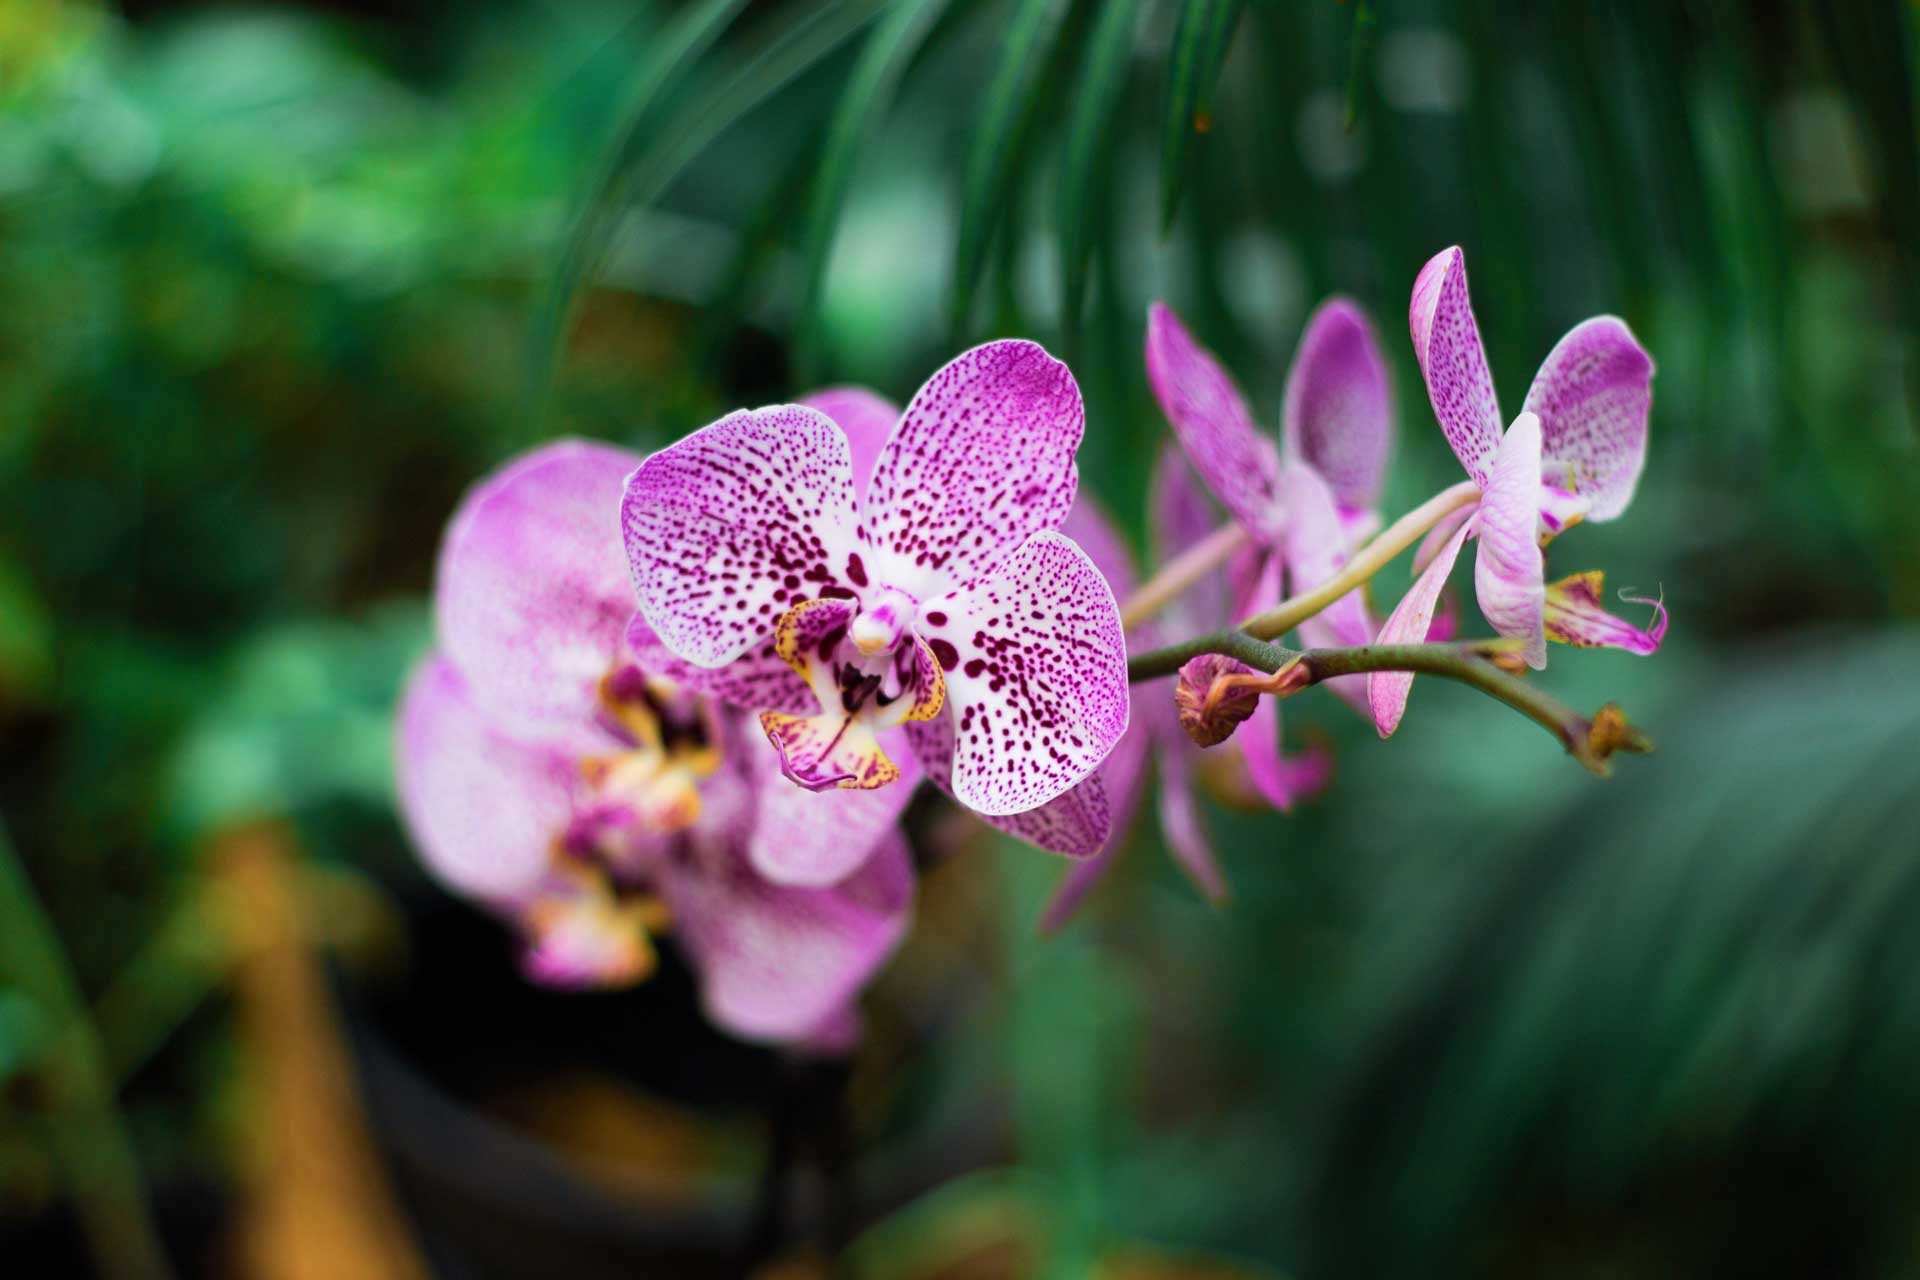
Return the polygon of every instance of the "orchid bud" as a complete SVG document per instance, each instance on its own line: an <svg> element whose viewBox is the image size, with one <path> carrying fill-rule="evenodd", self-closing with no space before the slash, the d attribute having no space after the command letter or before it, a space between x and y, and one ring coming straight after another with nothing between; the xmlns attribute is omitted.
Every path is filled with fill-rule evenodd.
<svg viewBox="0 0 1920 1280"><path fill-rule="evenodd" d="M1240 723L1252 715L1258 705L1259 689L1253 682L1261 678L1253 668L1236 659L1218 654L1202 654L1180 668L1174 696L1180 724L1189 737L1202 748L1217 745L1231 736Z"/></svg>

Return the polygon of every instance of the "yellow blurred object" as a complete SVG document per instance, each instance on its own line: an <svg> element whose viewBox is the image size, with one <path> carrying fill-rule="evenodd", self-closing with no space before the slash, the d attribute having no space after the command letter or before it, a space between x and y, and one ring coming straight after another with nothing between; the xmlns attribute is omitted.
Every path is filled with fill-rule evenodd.
<svg viewBox="0 0 1920 1280"><path fill-rule="evenodd" d="M613 1193L640 1198L669 1210L692 1208L715 1194L715 1187L731 1177L736 1181L752 1168L757 1138L751 1133L730 1136L698 1115L603 1077L587 1074L568 1074L488 1098L489 1108L564 1157L584 1178Z"/></svg>
<svg viewBox="0 0 1920 1280"><path fill-rule="evenodd" d="M425 1280L426 1272L393 1199L366 1125L320 967L304 929L299 856L291 832L281 824L262 822L231 827L214 838L211 863L221 921L232 941L235 958L233 988L252 1113L247 1132L257 1143L244 1162L242 1201L235 1244L239 1274L280 1280L331 1280L347 1276L372 1280Z"/></svg>

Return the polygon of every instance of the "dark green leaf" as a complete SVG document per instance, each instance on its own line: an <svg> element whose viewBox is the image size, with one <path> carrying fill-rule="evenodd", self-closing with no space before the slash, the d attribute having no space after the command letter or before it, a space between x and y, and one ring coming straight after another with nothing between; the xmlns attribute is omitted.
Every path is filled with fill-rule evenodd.
<svg viewBox="0 0 1920 1280"><path fill-rule="evenodd" d="M1067 132L1058 200L1063 319L1070 329L1076 326L1086 285L1093 240L1092 195L1106 186L1100 179L1110 156L1112 127L1124 98L1127 65L1134 46L1138 8L1136 0L1112 0L1104 6L1095 26L1081 84Z"/></svg>
<svg viewBox="0 0 1920 1280"><path fill-rule="evenodd" d="M952 321L956 333L964 330L994 230L1005 209L1005 198L1018 156L1017 140L1022 123L1045 88L1045 51L1067 12L1065 0L1019 0L998 68L986 92L965 174L955 264Z"/></svg>
<svg viewBox="0 0 1920 1280"><path fill-rule="evenodd" d="M1175 32L1170 60L1168 105L1163 142L1161 194L1161 227L1163 234L1171 227L1191 156L1193 135L1209 127L1213 91L1243 5L1242 0L1186 0Z"/></svg>
<svg viewBox="0 0 1920 1280"><path fill-rule="evenodd" d="M655 106L720 35L743 6L746 0L706 0L685 11L660 36L655 54L636 68L616 125L583 190L578 213L563 242L529 341L526 391L528 431L534 438L543 434L546 401L557 366L559 350L570 323L580 284L599 264L631 193L635 162L647 137Z"/></svg>
<svg viewBox="0 0 1920 1280"><path fill-rule="evenodd" d="M870 123L889 105L902 75L945 6L948 0L899 0L864 47L834 114L815 174L803 257L805 276L797 318L801 366L808 381L815 377L820 348L816 314L838 222L859 149L869 132Z"/></svg>
<svg viewBox="0 0 1920 1280"><path fill-rule="evenodd" d="M733 123L832 53L878 12L878 0L837 0L791 23L740 70L700 95L681 115L646 127L653 142L613 179L620 198L597 202L600 210L577 225L570 238L586 242L577 250L570 243L535 332L530 363L530 420L535 434L544 432L544 403L552 380L572 298L588 268L598 261L620 213L650 204L664 192L692 160Z"/></svg>

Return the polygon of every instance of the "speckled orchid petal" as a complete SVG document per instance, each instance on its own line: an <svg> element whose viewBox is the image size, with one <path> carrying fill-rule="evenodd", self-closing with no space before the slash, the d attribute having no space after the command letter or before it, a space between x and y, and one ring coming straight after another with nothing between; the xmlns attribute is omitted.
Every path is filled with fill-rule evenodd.
<svg viewBox="0 0 1920 1280"><path fill-rule="evenodd" d="M636 665L649 674L672 680L692 691L739 709L778 711L802 715L816 708L816 698L809 687L778 654L774 639L768 639L721 668L698 667L675 654L662 643L641 614L636 614L628 629L628 649Z"/></svg>
<svg viewBox="0 0 1920 1280"><path fill-rule="evenodd" d="M756 874L738 847L727 843L697 845L662 886L675 921L675 936L700 973L704 1006L714 1023L750 1041L782 1042L807 1038L847 1005L893 952L907 927L912 891L911 865L904 838L890 831L855 873L832 888L776 886Z"/></svg>
<svg viewBox="0 0 1920 1280"><path fill-rule="evenodd" d="M1546 586L1545 625L1547 639L1577 647L1615 647L1646 657L1658 651L1667 629L1668 615L1662 600L1623 595L1621 599L1652 606L1656 612L1652 627L1643 631L1604 609L1604 575L1596 570L1575 574Z"/></svg>
<svg viewBox="0 0 1920 1280"><path fill-rule="evenodd" d="M1329 484L1339 506L1351 509L1370 508L1378 498L1391 441L1392 408L1389 379L1369 322L1353 301L1335 296L1320 305L1310 317L1288 373L1282 407L1282 435L1285 455L1312 467Z"/></svg>
<svg viewBox="0 0 1920 1280"><path fill-rule="evenodd" d="M1499 635L1524 641L1523 658L1531 668L1542 669L1546 664L1544 621L1545 593L1544 558L1540 548L1538 508L1541 428L1537 416L1523 412L1508 431L1490 469L1475 523L1479 540L1475 569L1476 596L1483 615Z"/></svg>
<svg viewBox="0 0 1920 1280"><path fill-rule="evenodd" d="M1211 492L1245 528L1261 539L1277 538L1281 523L1273 492L1279 473L1279 454L1273 442L1257 428L1246 401L1225 369L1193 339L1174 312L1162 303L1150 307L1146 345L1146 363L1149 382L1189 461Z"/></svg>
<svg viewBox="0 0 1920 1280"><path fill-rule="evenodd" d="M801 397L798 403L817 409L831 417L847 436L856 495L864 496L882 449L902 417L899 406L868 388L851 385L826 388Z"/></svg>
<svg viewBox="0 0 1920 1280"><path fill-rule="evenodd" d="M1457 459L1484 488L1492 456L1501 444L1502 416L1471 306L1462 251L1454 246L1432 257L1419 274L1412 290L1410 321L1413 344L1437 418Z"/></svg>
<svg viewBox="0 0 1920 1280"><path fill-rule="evenodd" d="M993 573L1032 534L1056 528L1073 504L1078 482L1074 456L1085 428L1081 395L1069 369L1034 342L1008 340L989 343L964 352L933 375L917 392L879 456L862 508L875 580L922 601Z"/></svg>
<svg viewBox="0 0 1920 1280"><path fill-rule="evenodd" d="M449 525L439 556L435 601L439 642L446 657L468 677L473 694L487 709L532 724L584 719L593 712L598 682L615 663L636 601L616 539L616 517L622 484L641 459L626 451L586 441L564 441L540 448L510 463L468 493Z"/></svg>
<svg viewBox="0 0 1920 1280"><path fill-rule="evenodd" d="M1630 503L1646 459L1653 361L1622 320L1604 315L1579 323L1561 339L1542 363L1523 406L1540 417L1547 480L1588 500L1587 519L1606 521L1618 517Z"/></svg>
<svg viewBox="0 0 1920 1280"><path fill-rule="evenodd" d="M844 432L823 412L802 406L786 405L731 414L649 457L628 481L620 512L627 553L642 615L668 648L695 666L719 667L764 644L780 615L799 600L863 583L849 448Z"/></svg>
<svg viewBox="0 0 1920 1280"><path fill-rule="evenodd" d="M922 614L923 635L953 650L947 674L947 697L956 726L953 793L962 804L983 814L1004 815L1040 807L1090 774L1125 732L1129 717L1125 643L1113 591L1083 550L1061 534L1042 532L1021 545L992 578L931 601Z"/></svg>
<svg viewBox="0 0 1920 1280"><path fill-rule="evenodd" d="M1380 629L1376 642L1382 645L1416 644L1426 640L1437 602L1471 528L1468 524L1462 524L1440 549ZM1402 671L1377 671L1368 675L1369 703L1379 735L1389 737L1402 720L1414 673Z"/></svg>
<svg viewBox="0 0 1920 1280"><path fill-rule="evenodd" d="M900 768L899 784L872 789L836 789L813 793L793 785L783 774L780 754L763 735L748 734L741 746L757 797L758 815L747 844L747 859L759 874L777 884L817 887L839 883L865 863L882 835L894 827L910 800L922 770L907 743L881 747Z"/></svg>
<svg viewBox="0 0 1920 1280"><path fill-rule="evenodd" d="M431 657L412 676L398 715L396 750L398 792L402 811L429 870L457 892L500 906L512 906L536 890L550 867L553 847L569 826L579 785L575 752L566 745L524 739L490 719L472 702L468 686L451 662Z"/></svg>
<svg viewBox="0 0 1920 1280"><path fill-rule="evenodd" d="M986 823L1044 851L1075 859L1090 859L1107 846L1114 827L1113 807L1099 770L1037 808L1005 815L975 814ZM949 796L953 795L954 723L949 716L939 716L929 721L908 723L903 729L926 779Z"/></svg>

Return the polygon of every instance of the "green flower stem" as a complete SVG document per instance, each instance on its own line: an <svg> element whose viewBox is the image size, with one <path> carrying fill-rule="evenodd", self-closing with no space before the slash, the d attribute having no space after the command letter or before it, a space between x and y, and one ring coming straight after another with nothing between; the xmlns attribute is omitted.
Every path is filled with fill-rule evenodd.
<svg viewBox="0 0 1920 1280"><path fill-rule="evenodd" d="M1208 653L1223 654L1269 674L1293 662L1307 673L1302 688L1339 676L1394 670L1441 676L1467 684L1519 711L1552 733L1581 764L1601 777L1610 773L1609 756L1618 750L1641 754L1653 748L1649 738L1631 726L1611 703L1590 720L1488 658L1489 642L1360 646L1299 651L1236 630L1225 630L1137 655L1129 660L1129 680L1139 682L1172 674L1192 658Z"/></svg>
<svg viewBox="0 0 1920 1280"><path fill-rule="evenodd" d="M4 830L0 825L0 980L14 985L43 1009L53 1024L42 1058L55 1154L70 1191L99 1274L121 1280L162 1280L172 1274L152 1220L138 1163L115 1106L107 1059L65 952Z"/></svg>
<svg viewBox="0 0 1920 1280"><path fill-rule="evenodd" d="M1360 550L1339 574L1317 588L1244 620L1238 628L1264 640L1276 639L1364 584L1409 546L1413 545L1449 514L1480 499L1479 485L1469 479L1440 492L1418 507L1405 514Z"/></svg>

